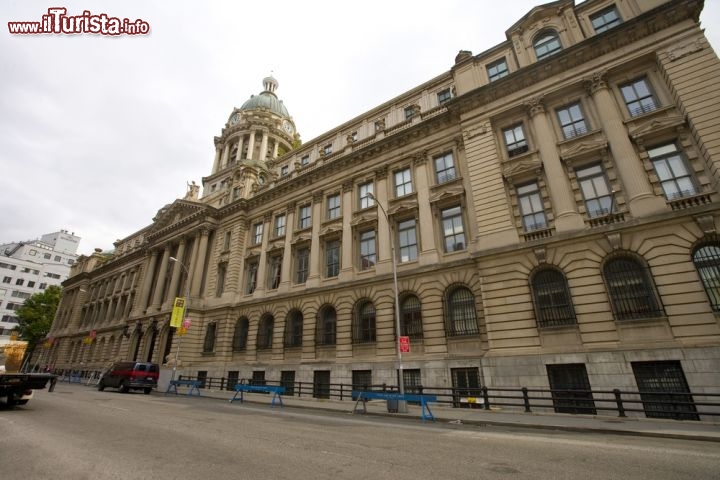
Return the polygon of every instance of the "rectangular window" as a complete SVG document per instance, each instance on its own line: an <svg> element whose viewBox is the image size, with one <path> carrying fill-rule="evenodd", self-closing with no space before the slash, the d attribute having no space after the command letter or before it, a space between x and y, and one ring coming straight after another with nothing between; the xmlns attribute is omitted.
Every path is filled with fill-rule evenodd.
<svg viewBox="0 0 720 480"><path fill-rule="evenodd" d="M263 227L263 223L256 223L253 227L253 244L257 245L262 243Z"/></svg>
<svg viewBox="0 0 720 480"><path fill-rule="evenodd" d="M352 370L352 390L361 390L359 391L368 390L372 385L372 370Z"/></svg>
<svg viewBox="0 0 720 480"><path fill-rule="evenodd" d="M360 234L360 240L359 244L360 248L360 270L366 270L374 267L376 262L376 253L375 230L369 230Z"/></svg>
<svg viewBox="0 0 720 480"><path fill-rule="evenodd" d="M462 216L462 211L460 206L456 206L441 210L442 228L445 248L445 252L452 252L462 250L466 248L466 246Z"/></svg>
<svg viewBox="0 0 720 480"><path fill-rule="evenodd" d="M281 176L287 176L289 172L289 167L286 165L285 165L281 167Z"/></svg>
<svg viewBox="0 0 720 480"><path fill-rule="evenodd" d="M44 259L49 259L51 258L51 254L47 253L46 252L43 256Z"/></svg>
<svg viewBox="0 0 720 480"><path fill-rule="evenodd" d="M615 6L610 7L590 16L591 22L596 33L601 33L620 24L621 23L621 19Z"/></svg>
<svg viewBox="0 0 720 480"><path fill-rule="evenodd" d="M438 103L440 106L451 99L451 92L450 88L447 88L437 93L437 97Z"/></svg>
<svg viewBox="0 0 720 480"><path fill-rule="evenodd" d="M54 261L59 262L61 262L62 258L61 256L57 255L54 257Z"/></svg>
<svg viewBox="0 0 720 480"><path fill-rule="evenodd" d="M24 284L24 279L17 279L15 283L16 285L21 286Z"/></svg>
<svg viewBox="0 0 720 480"><path fill-rule="evenodd" d="M453 406L467 408L480 407L483 406L475 401L478 397L482 397L482 392L480 389L480 385L478 368L469 367L471 368L452 368L451 372L453 391Z"/></svg>
<svg viewBox="0 0 720 480"><path fill-rule="evenodd" d="M547 223L543 203L537 183L532 183L517 188L518 202L524 230L529 232L541 229L547 228Z"/></svg>
<svg viewBox="0 0 720 480"><path fill-rule="evenodd" d="M395 190L395 196L399 198L400 197L413 193L412 185L411 172L410 168L407 168L402 170L394 172Z"/></svg>
<svg viewBox="0 0 720 480"><path fill-rule="evenodd" d="M231 237L232 235L230 231L226 232L225 233L223 245L223 250L226 251L230 249L231 243Z"/></svg>
<svg viewBox="0 0 720 480"><path fill-rule="evenodd" d="M286 218L285 214L280 214L275 217L274 222L274 237L281 237L285 235Z"/></svg>
<svg viewBox="0 0 720 480"><path fill-rule="evenodd" d="M306 282L309 272L309 256L310 252L309 248L300 248L296 251L295 272L295 284L303 284Z"/></svg>
<svg viewBox="0 0 720 480"><path fill-rule="evenodd" d="M332 144L328 144L323 147L323 151L325 155L329 155L332 154L333 151Z"/></svg>
<svg viewBox="0 0 720 480"><path fill-rule="evenodd" d="M507 63L504 57L503 58L492 63L486 66L487 71L490 82L492 82L505 76L509 74Z"/></svg>
<svg viewBox="0 0 720 480"><path fill-rule="evenodd" d="M42 283L39 285L39 289L43 290L47 288L47 283Z"/></svg>
<svg viewBox="0 0 720 480"><path fill-rule="evenodd" d="M340 240L332 240L325 243L325 251L326 277L330 278L339 276L341 255L340 248Z"/></svg>
<svg viewBox="0 0 720 480"><path fill-rule="evenodd" d="M360 209L369 208L375 204L374 198L372 198L367 194L374 194L374 186L373 182L367 182L359 186L359 199Z"/></svg>
<svg viewBox="0 0 720 480"><path fill-rule="evenodd" d="M340 194L334 194L327 197L326 201L327 217L328 220L339 218L341 213L340 198Z"/></svg>
<svg viewBox="0 0 720 480"><path fill-rule="evenodd" d="M434 158L434 163L436 175L437 183L440 184L456 179L456 171L454 163L453 152L448 152L444 154Z"/></svg>
<svg viewBox="0 0 720 480"><path fill-rule="evenodd" d="M306 204L299 207L298 228L302 230L311 227L311 204Z"/></svg>
<svg viewBox="0 0 720 480"><path fill-rule="evenodd" d="M203 353L209 353L214 351L215 342L217 325L215 322L212 322L207 325L206 333L203 345Z"/></svg>
<svg viewBox="0 0 720 480"><path fill-rule="evenodd" d="M580 104L581 103L576 103L557 109L557 114L563 133L564 139L569 139L586 134L588 131Z"/></svg>
<svg viewBox="0 0 720 480"><path fill-rule="evenodd" d="M216 295L217 297L221 296L224 291L226 277L227 271L227 263L220 263L218 266L217 284L216 291Z"/></svg>
<svg viewBox="0 0 720 480"><path fill-rule="evenodd" d="M695 195L698 191L693 178L682 156L675 143L669 143L648 149L647 151L664 192L666 198L669 200Z"/></svg>
<svg viewBox="0 0 720 480"><path fill-rule="evenodd" d="M681 420L699 420L694 402L681 365L680 361L659 361L655 362L631 362L632 367L645 412L647 418L669 418Z"/></svg>
<svg viewBox="0 0 720 480"><path fill-rule="evenodd" d="M659 107L659 103L655 97L646 78L641 78L623 85L620 88L624 100L631 116L634 117L654 111Z"/></svg>
<svg viewBox="0 0 720 480"><path fill-rule="evenodd" d="M414 115L414 108L413 106L409 106L404 108L404 112L405 120L410 120Z"/></svg>
<svg viewBox="0 0 720 480"><path fill-rule="evenodd" d="M587 213L589 217L599 217L613 212L614 208L614 201L612 193L606 177L600 164L597 164L576 170L576 175L585 203Z"/></svg>
<svg viewBox="0 0 720 480"><path fill-rule="evenodd" d="M282 255L275 255L270 257L269 264L268 287L270 290L276 289L279 287L281 279L282 262L283 258Z"/></svg>
<svg viewBox="0 0 720 480"><path fill-rule="evenodd" d="M37 254L37 250L33 249L32 248L29 252L29 255L34 256L38 255Z"/></svg>
<svg viewBox="0 0 720 480"><path fill-rule="evenodd" d="M303 155L305 156L301 157L301 165L304 166L308 165L310 160L310 156L308 155Z"/></svg>
<svg viewBox="0 0 720 480"><path fill-rule="evenodd" d="M586 369L585 364L580 363L578 364L566 364L546 365L546 368L550 386L554 409L556 413L589 414L593 415L597 414Z"/></svg>
<svg viewBox="0 0 720 480"><path fill-rule="evenodd" d="M329 370L315 370L313 373L313 398L321 398L328 399L330 398L331 386L330 381L331 379Z"/></svg>
<svg viewBox="0 0 720 480"><path fill-rule="evenodd" d="M280 381L281 385L285 388L285 393L282 395L289 396L294 396L295 376L295 371L281 371L281 377Z"/></svg>
<svg viewBox="0 0 720 480"><path fill-rule="evenodd" d="M417 242L416 223L416 219L410 219L398 223L399 262L403 263L416 260L418 248Z"/></svg>
<svg viewBox="0 0 720 480"><path fill-rule="evenodd" d="M509 158L527 152L529 148L525 136L522 123L502 130Z"/></svg>
<svg viewBox="0 0 720 480"><path fill-rule="evenodd" d="M257 282L258 263L255 261L247 263L246 272L246 283L245 294L252 294L256 288Z"/></svg>
<svg viewBox="0 0 720 480"><path fill-rule="evenodd" d="M10 284L12 279L12 278L8 276L4 276L3 279L2 283Z"/></svg>

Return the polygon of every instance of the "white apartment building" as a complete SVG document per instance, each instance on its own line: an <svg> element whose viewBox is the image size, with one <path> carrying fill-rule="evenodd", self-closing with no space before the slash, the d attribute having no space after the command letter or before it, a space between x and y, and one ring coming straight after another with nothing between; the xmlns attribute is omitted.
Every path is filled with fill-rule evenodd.
<svg viewBox="0 0 720 480"><path fill-rule="evenodd" d="M26 299L52 285L60 285L69 275L71 266L76 262L80 237L65 230L44 234L38 239L0 244L0 337L6 337L19 324L14 312L22 305Z"/></svg>

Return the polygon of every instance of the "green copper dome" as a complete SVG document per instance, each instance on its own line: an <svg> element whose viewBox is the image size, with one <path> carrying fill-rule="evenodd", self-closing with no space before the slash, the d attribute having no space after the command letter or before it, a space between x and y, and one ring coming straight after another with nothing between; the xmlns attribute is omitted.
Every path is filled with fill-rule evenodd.
<svg viewBox="0 0 720 480"><path fill-rule="evenodd" d="M265 90L258 95L254 95L241 106L239 110L267 109L276 114L285 117L290 117L289 113L282 101L277 98L275 91L278 87L278 83L276 79L271 76L263 79Z"/></svg>

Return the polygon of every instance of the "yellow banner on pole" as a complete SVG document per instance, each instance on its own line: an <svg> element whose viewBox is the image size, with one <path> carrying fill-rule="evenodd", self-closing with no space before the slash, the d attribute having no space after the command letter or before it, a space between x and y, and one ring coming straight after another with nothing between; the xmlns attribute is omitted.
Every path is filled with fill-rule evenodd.
<svg viewBox="0 0 720 480"><path fill-rule="evenodd" d="M185 297L176 297L174 301L171 318L170 325L172 327L178 328L181 327L184 316L186 301Z"/></svg>

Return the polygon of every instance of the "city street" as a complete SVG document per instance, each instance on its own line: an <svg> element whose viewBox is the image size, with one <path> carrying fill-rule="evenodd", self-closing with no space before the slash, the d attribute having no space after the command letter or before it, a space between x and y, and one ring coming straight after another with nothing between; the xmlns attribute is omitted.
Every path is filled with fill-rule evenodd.
<svg viewBox="0 0 720 480"><path fill-rule="evenodd" d="M0 411L0 470L5 478L102 479L367 479L475 479L527 478L550 479L717 479L720 462L719 444L710 442L441 423L424 424L415 420L292 408L270 408L269 404L231 403L220 399L135 393L121 394L113 390L102 392L80 385L58 384L54 394L39 390L29 405Z"/></svg>

